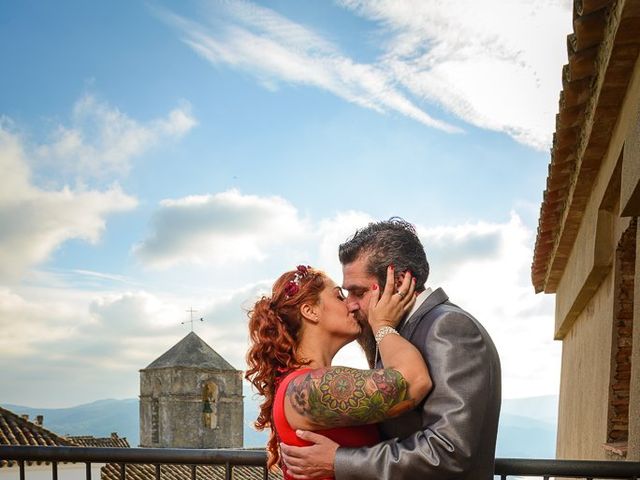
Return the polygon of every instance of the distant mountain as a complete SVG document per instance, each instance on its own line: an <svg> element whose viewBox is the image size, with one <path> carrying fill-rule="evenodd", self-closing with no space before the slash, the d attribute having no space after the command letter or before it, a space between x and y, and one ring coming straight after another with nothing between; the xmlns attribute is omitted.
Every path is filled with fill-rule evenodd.
<svg viewBox="0 0 640 480"><path fill-rule="evenodd" d="M513 399L504 399L502 403L501 413L531 418L539 421L556 425L558 412L558 396L542 396Z"/></svg>
<svg viewBox="0 0 640 480"><path fill-rule="evenodd" d="M503 400L498 436L496 457L554 458L555 452L556 422L558 397L553 396ZM127 399L121 400L107 399L73 407L57 409L45 409L6 404L1 405L18 414L29 414L32 419L37 415L44 415L44 426L58 434L108 436L112 432L127 438L132 446L139 445L139 412L137 399ZM259 399L254 399L250 392L245 391L245 406L244 447L264 447L267 441L267 433L256 431L252 425L257 416L259 408Z"/></svg>
<svg viewBox="0 0 640 480"><path fill-rule="evenodd" d="M245 397L244 410L244 447L264 447L268 440L268 431L258 431L254 428L253 423L257 419L259 411L259 404L260 400L256 397L254 400L254 395L249 389L245 389L244 393Z"/></svg>
<svg viewBox="0 0 640 480"><path fill-rule="evenodd" d="M496 451L496 457L519 458L555 458L556 433L556 429L555 425L537 421L530 418L507 414L501 415L499 427Z"/></svg>
<svg viewBox="0 0 640 480"><path fill-rule="evenodd" d="M517 399L504 399L502 404L497 443L496 457L549 458L555 458L558 403L558 396L542 396Z"/></svg>
<svg viewBox="0 0 640 480"><path fill-rule="evenodd" d="M106 399L73 407L53 409L28 407L9 404L2 404L3 407L17 414L28 414L33 421L37 415L44 415L44 427L58 434L65 435L92 435L102 437L108 436L113 432L117 432L120 437L126 437L131 446L137 446L139 442L139 416L138 399Z"/></svg>

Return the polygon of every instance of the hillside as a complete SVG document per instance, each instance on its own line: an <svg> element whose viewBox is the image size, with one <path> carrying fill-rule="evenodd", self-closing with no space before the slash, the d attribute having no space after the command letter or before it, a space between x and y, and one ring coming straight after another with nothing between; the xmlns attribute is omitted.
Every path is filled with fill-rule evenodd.
<svg viewBox="0 0 640 480"><path fill-rule="evenodd" d="M2 404L3 407L17 414L28 414L32 420L38 415L44 415L44 427L56 433L64 435L91 435L103 437L108 436L113 432L117 432L119 436L127 438L131 446L137 446L139 442L139 416L138 399L125 399L121 400L105 399L86 404L71 407L54 409L38 408L8 404Z"/></svg>

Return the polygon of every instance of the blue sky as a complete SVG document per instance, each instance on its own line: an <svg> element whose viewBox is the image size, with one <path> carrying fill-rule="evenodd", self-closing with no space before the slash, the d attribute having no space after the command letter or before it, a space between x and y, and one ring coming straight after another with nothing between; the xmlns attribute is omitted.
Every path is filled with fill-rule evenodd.
<svg viewBox="0 0 640 480"><path fill-rule="evenodd" d="M185 310L193 305L205 319L196 331L237 368L244 368L246 309L280 272L302 262L323 268L339 280L336 246L367 221L399 215L416 224L432 264L432 286L443 286L454 301L476 315L495 338L503 360L506 398L557 393L560 347L553 340L553 297L534 295L528 278L538 212L544 188L567 35L572 27L570 2L562 0L500 2L496 0L440 2L342 0L333 2L280 1L264 3L208 1L172 2L10 2L0 13L0 54L7 72L0 79L0 253L0 376L3 401L42 407L68 406L105 397L135 397L138 372L187 333ZM337 361L360 366L363 361L355 348L346 348Z"/></svg>

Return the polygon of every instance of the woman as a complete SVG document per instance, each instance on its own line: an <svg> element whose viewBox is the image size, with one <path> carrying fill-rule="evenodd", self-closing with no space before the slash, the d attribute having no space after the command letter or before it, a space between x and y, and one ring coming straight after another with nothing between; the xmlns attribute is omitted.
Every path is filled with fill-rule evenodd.
<svg viewBox="0 0 640 480"><path fill-rule="evenodd" d="M295 429L316 430L343 446L360 446L373 445L379 441L375 423L399 415L412 408L423 399L431 388L431 381L422 355L412 344L397 334L394 328L414 303L415 280L405 273L397 293L393 294L394 276L393 266L388 268L386 286L381 297L377 285L373 285L368 320L376 339L384 369L366 370L331 366L331 361L339 349L359 336L363 328L348 308L340 287L323 273L309 267L300 266L295 270L284 273L274 284L271 297L262 297L249 313L250 347L247 357L249 367L245 376L265 398L254 426L260 430L270 427L271 433L267 447L269 468L279 461L278 441L293 445L307 445L295 435ZM288 478L286 467L282 465L284 476Z"/></svg>

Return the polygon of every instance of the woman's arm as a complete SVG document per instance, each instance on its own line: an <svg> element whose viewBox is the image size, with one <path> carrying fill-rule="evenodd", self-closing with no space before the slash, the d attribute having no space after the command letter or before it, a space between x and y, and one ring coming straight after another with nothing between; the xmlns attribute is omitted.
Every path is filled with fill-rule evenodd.
<svg viewBox="0 0 640 480"><path fill-rule="evenodd" d="M386 334L379 344L380 355L386 369L362 370L345 367L329 367L312 370L293 379L287 387L285 399L285 414L292 428L317 429L375 423L400 415L420 403L430 390L432 385L428 370L421 354L409 341L397 334ZM375 332L384 326L394 327L413 304L414 281L406 274L399 291L405 292L405 298L393 293L393 272L390 268L384 293L380 299L378 290L373 290L369 314L369 322Z"/></svg>

